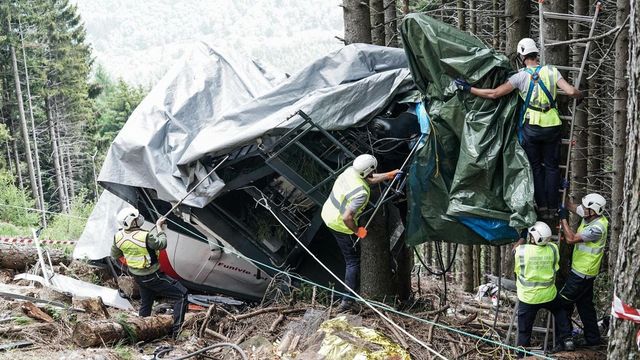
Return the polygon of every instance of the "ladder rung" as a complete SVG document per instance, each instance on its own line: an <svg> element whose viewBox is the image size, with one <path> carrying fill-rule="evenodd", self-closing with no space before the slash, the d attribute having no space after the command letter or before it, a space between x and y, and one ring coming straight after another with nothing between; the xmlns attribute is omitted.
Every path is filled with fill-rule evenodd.
<svg viewBox="0 0 640 360"><path fill-rule="evenodd" d="M562 140L561 138L561 143L564 145L568 145L571 141L572 140L568 139L563 138Z"/></svg>
<svg viewBox="0 0 640 360"><path fill-rule="evenodd" d="M559 168L561 169L565 169L568 167L565 165L559 165Z"/></svg>
<svg viewBox="0 0 640 360"><path fill-rule="evenodd" d="M559 117L561 120L568 121L572 121L573 119L573 117L569 115L559 115Z"/></svg>
<svg viewBox="0 0 640 360"><path fill-rule="evenodd" d="M547 328L543 327L534 326L532 329L533 332L545 333L547 332ZM549 331L550 333L554 333L553 332L550 328Z"/></svg>
<svg viewBox="0 0 640 360"><path fill-rule="evenodd" d="M548 19L565 20L572 21L576 21L593 22L593 17L591 16L580 15L563 13L551 12L544 11L543 16Z"/></svg>
<svg viewBox="0 0 640 360"><path fill-rule="evenodd" d="M564 66L556 65L555 67L559 70L574 71L579 72L581 69L582 68L569 66Z"/></svg>
<svg viewBox="0 0 640 360"><path fill-rule="evenodd" d="M558 89L556 90L558 95L568 96L567 95L567 93L561 89Z"/></svg>

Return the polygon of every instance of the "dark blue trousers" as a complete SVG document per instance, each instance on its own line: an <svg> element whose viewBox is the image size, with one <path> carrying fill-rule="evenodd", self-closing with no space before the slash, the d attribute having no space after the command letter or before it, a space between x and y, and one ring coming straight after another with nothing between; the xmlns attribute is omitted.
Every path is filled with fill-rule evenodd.
<svg viewBox="0 0 640 360"><path fill-rule="evenodd" d="M343 256L346 266L344 283L355 291L358 291L360 280L360 247L359 242L354 248L354 240L350 235L337 232L331 230L331 232L335 238ZM351 301L353 299L345 297L344 300Z"/></svg>
<svg viewBox="0 0 640 360"><path fill-rule="evenodd" d="M559 297L564 307L569 320L574 310L574 303L584 327L584 337L587 344L599 344L601 340L600 333L597 322L597 313L593 301L594 291L593 287L595 278L585 279L572 272L570 272L564 286L560 291Z"/></svg>
<svg viewBox="0 0 640 360"><path fill-rule="evenodd" d="M532 170L535 194L534 195L536 203L539 208L557 209L559 204L560 171L559 165L561 134L559 130L555 131L552 136L544 136L541 134L532 134L525 129L522 146L526 153Z"/></svg>
<svg viewBox="0 0 640 360"><path fill-rule="evenodd" d="M570 337L570 325L565 311L557 296L555 299L547 303L535 304L530 304L520 301L518 303L518 327L517 346L529 346L530 342L533 325L538 311L543 308L548 310L554 315L556 328L556 339L562 341Z"/></svg>
<svg viewBox="0 0 640 360"><path fill-rule="evenodd" d="M182 325L188 304L188 291L180 282L158 271L152 274L144 276L133 276L139 287L141 299L141 306L139 312L139 316L146 317L151 315L152 307L156 296L161 296L169 299L173 301L173 319L172 336L177 336Z"/></svg>

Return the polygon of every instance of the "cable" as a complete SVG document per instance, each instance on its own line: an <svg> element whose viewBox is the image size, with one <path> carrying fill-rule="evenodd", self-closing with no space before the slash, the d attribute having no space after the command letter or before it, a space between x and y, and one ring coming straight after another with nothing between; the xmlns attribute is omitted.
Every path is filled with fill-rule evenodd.
<svg viewBox="0 0 640 360"><path fill-rule="evenodd" d="M182 360L190 358L206 352L215 348L224 347L230 347L235 350L239 353L243 360L249 360L246 354L238 345L231 343L218 343L213 345L208 346L199 350L171 360ZM154 359L160 358L160 356L172 351L172 347L158 352L155 356Z"/></svg>
<svg viewBox="0 0 640 360"><path fill-rule="evenodd" d="M84 220L88 220L88 218L63 213L55 212L33 208L19 206L4 204L0 204L0 207L6 207L22 209L36 212L40 213L43 212L56 215L60 215Z"/></svg>
<svg viewBox="0 0 640 360"><path fill-rule="evenodd" d="M520 351L526 354L547 360L555 360L552 358L548 357L490 339L471 333L466 332L443 324L431 321L427 319L420 318L414 315L400 311L387 305L376 303L370 303L374 306L397 315L409 318L413 320L438 327L442 329L488 343L493 345L498 346L514 351ZM210 243L216 246L249 262L277 272L282 272L282 270L270 265L251 258L239 252L233 248L228 248L220 244ZM328 287L314 282L292 273L288 273L289 276L302 282L336 294L356 300L352 295L338 291ZM189 234L204 241L208 242L208 239L197 233L183 226L179 223L171 219L167 220Z"/></svg>

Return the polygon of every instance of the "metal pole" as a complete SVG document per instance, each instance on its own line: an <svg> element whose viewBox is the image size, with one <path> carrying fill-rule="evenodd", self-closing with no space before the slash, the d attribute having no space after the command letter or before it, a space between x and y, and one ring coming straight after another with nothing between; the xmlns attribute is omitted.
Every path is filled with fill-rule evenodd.
<svg viewBox="0 0 640 360"><path fill-rule="evenodd" d="M384 200L392 188L394 184L398 178L396 175L392 180L381 197L378 201L375 207L373 212L369 218L364 228L368 228L374 217L381 206ZM400 168L401 171L406 167L409 161L413 156L417 150L422 139L427 135L423 133L418 139L416 143L407 157ZM355 247L360 239L361 238L357 238L353 246Z"/></svg>

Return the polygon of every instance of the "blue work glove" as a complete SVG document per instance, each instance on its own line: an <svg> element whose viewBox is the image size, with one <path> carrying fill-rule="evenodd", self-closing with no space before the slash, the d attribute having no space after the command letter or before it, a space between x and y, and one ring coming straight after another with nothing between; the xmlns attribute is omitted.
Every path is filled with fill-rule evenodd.
<svg viewBox="0 0 640 360"><path fill-rule="evenodd" d="M561 188L564 189L568 189L570 185L569 181L566 179L562 179L561 182Z"/></svg>
<svg viewBox="0 0 640 360"><path fill-rule="evenodd" d="M558 215L561 220L565 220L568 219L569 215L569 213L567 209L563 206L561 206L558 210Z"/></svg>
<svg viewBox="0 0 640 360"><path fill-rule="evenodd" d="M461 78L457 78L456 80L455 78L455 84L458 89L462 91L466 92L470 91L471 85L465 80Z"/></svg>

